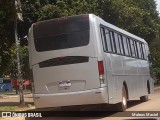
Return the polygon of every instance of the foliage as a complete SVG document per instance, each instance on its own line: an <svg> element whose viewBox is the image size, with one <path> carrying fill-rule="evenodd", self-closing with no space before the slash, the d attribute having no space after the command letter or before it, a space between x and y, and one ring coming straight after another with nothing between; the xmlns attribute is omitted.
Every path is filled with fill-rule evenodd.
<svg viewBox="0 0 160 120"><path fill-rule="evenodd" d="M18 32L20 40L27 35L29 28L33 22L56 18L58 17L75 15L79 14L83 14L92 13L103 18L106 21L128 31L132 33L145 39L148 43L150 47L151 52L154 56L155 60L153 64L153 70L156 76L160 78L160 40L160 18L156 9L156 4L154 0L21 0L24 22L18 22ZM10 17L14 11L10 0L0 0L0 30L1 28L0 35L2 36L0 39L1 43L0 48L1 50L0 55L1 69L0 74L5 74L8 69L8 64L10 60L11 47L13 43L14 39L13 34L13 27L12 17ZM23 50L26 52L22 53L27 56L27 51ZM26 60L27 65L21 65L27 67L28 62ZM26 43L22 45L26 45ZM24 58L26 57L22 55Z"/></svg>
<svg viewBox="0 0 160 120"><path fill-rule="evenodd" d="M29 77L29 61L28 50L28 46L21 46L20 49L20 56L21 54L20 58L21 58L20 60L22 73L22 77L25 81L26 78L26 81ZM15 44L12 48L11 53L10 70L10 71L7 72L12 74L10 75L15 78L17 78L17 72L18 74L17 70L17 66L16 51L16 47Z"/></svg>
<svg viewBox="0 0 160 120"><path fill-rule="evenodd" d="M53 3L46 5L43 7L42 8L39 15L39 19L37 20L44 20L60 17L64 16L68 16L82 14L92 13L97 14L97 8L96 10L97 4L97 0L74 0L76 1L70 0L57 0L57 2L55 3Z"/></svg>
<svg viewBox="0 0 160 120"><path fill-rule="evenodd" d="M100 8L102 11L102 18L109 22L126 30L134 34L143 38L149 43L153 42L156 37L158 31L159 25L158 20L157 22L158 16L158 14L156 10L156 6L154 1L152 0L113 0L107 1L109 0L104 0L100 2L99 3ZM149 8L146 6L149 6L150 10L146 8ZM151 3L152 1L152 5ZM149 1L151 2L148 2Z"/></svg>
<svg viewBox="0 0 160 120"><path fill-rule="evenodd" d="M6 1L0 0L0 44L1 42L0 47L0 77L3 77L6 73L6 72L9 68L9 64L8 64L10 60L11 56L10 57L11 47L14 41L14 31L13 33L14 29L13 20L12 18L13 16L12 12L13 14L13 10L12 3L11 4L10 0L4 0ZM9 9L10 8L12 9Z"/></svg>
<svg viewBox="0 0 160 120"><path fill-rule="evenodd" d="M150 49L152 52L154 58L152 59L154 59L153 66L153 72L156 78L154 78L160 80L160 43L159 38L158 40L152 43L150 47Z"/></svg>

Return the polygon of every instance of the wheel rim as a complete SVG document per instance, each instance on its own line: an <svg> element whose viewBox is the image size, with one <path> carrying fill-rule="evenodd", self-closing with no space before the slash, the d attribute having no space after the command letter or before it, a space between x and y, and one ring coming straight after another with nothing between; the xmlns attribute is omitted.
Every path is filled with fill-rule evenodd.
<svg viewBox="0 0 160 120"><path fill-rule="evenodd" d="M126 91L124 87L123 88L123 89L122 101L124 108L126 108L127 104Z"/></svg>
<svg viewBox="0 0 160 120"><path fill-rule="evenodd" d="M126 102L127 104L125 96L123 96L123 100L121 101L123 101L123 105L126 106Z"/></svg>

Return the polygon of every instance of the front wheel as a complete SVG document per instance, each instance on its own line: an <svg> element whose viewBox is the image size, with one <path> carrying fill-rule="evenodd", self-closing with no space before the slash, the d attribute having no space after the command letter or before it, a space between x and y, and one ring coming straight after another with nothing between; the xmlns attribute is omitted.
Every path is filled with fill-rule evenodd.
<svg viewBox="0 0 160 120"><path fill-rule="evenodd" d="M127 93L125 87L123 85L122 92L122 102L121 102L117 104L116 105L117 111L125 111L127 108Z"/></svg>

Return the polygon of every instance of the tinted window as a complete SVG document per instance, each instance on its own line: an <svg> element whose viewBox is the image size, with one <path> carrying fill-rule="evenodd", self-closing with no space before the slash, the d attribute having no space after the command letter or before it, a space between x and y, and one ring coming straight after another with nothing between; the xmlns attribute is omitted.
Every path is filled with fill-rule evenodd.
<svg viewBox="0 0 160 120"><path fill-rule="evenodd" d="M146 53L145 46L143 43L142 46L144 55L144 59L147 59Z"/></svg>
<svg viewBox="0 0 160 120"><path fill-rule="evenodd" d="M140 43L140 48L141 54L141 58L144 59L144 54L142 46L142 43Z"/></svg>
<svg viewBox="0 0 160 120"><path fill-rule="evenodd" d="M106 27L102 27L101 29L101 33L103 33L102 38L103 44L105 44L104 48L105 50L106 51L111 52L115 54L121 54L127 56L143 59L147 59L145 47L145 44L144 43L132 38L121 33L117 31L111 30L111 29Z"/></svg>
<svg viewBox="0 0 160 120"><path fill-rule="evenodd" d="M135 50L135 54L137 58L139 58L137 45L137 41L134 41L134 44L135 48L134 46Z"/></svg>
<svg viewBox="0 0 160 120"><path fill-rule="evenodd" d="M131 52L131 54L134 58L136 56L135 53L135 49L134 42L131 38L130 40Z"/></svg>
<svg viewBox="0 0 160 120"><path fill-rule="evenodd" d="M110 31L110 37L112 50L113 53L116 53L115 42L115 41L114 38L115 40L114 36L114 32L112 31Z"/></svg>
<svg viewBox="0 0 160 120"><path fill-rule="evenodd" d="M80 15L82 16L77 16L65 18L61 18L45 21L40 23L34 24L33 28L33 32L34 36L35 47L38 52L45 51L63 49L76 47L85 46L89 44L89 16L87 15Z"/></svg>
<svg viewBox="0 0 160 120"><path fill-rule="evenodd" d="M105 39L104 28L101 27L100 31L101 29L101 36L103 45L104 51L107 51L107 45Z"/></svg>
<svg viewBox="0 0 160 120"><path fill-rule="evenodd" d="M131 55L132 57L131 52L131 47L129 38L126 38L127 46L128 52L130 57Z"/></svg>
<svg viewBox="0 0 160 120"><path fill-rule="evenodd" d="M129 56L127 55L129 55L128 48L127 41L126 37L123 36L123 41L125 53L125 55Z"/></svg>
<svg viewBox="0 0 160 120"><path fill-rule="evenodd" d="M141 53L140 48L140 44L141 43L137 42L137 46L138 54L138 58L141 58Z"/></svg>
<svg viewBox="0 0 160 120"><path fill-rule="evenodd" d="M105 29L105 36L107 44L107 49L109 52L113 52L112 51L111 45L112 46L109 34L109 30L107 29Z"/></svg>
<svg viewBox="0 0 160 120"><path fill-rule="evenodd" d="M124 49L123 45L124 47L123 42L122 35L118 35L118 37L120 49L121 54L125 55L124 54L124 50L123 47Z"/></svg>
<svg viewBox="0 0 160 120"><path fill-rule="evenodd" d="M116 46L116 50L118 54L122 54L121 53L119 42L118 35L117 33L114 33L115 41Z"/></svg>

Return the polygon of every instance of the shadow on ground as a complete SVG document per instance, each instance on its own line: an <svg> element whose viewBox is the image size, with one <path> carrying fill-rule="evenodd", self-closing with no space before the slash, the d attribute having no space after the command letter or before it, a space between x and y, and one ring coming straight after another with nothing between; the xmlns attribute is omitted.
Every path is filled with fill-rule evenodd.
<svg viewBox="0 0 160 120"><path fill-rule="evenodd" d="M117 117L121 116L122 117L126 117L127 112L119 112L115 111L115 107L114 105L110 105L103 104L99 105L95 105L81 106L63 107L55 108L39 109L36 109L28 110L28 112L35 113L37 112L42 114L42 118L25 118L25 120L65 120L78 120L95 119L101 119L107 117ZM0 102L0 106L18 106L19 104L19 102L13 102L9 101L11 102ZM128 108L130 108L142 103L140 100L132 100L128 102ZM30 104L32 107L34 104L34 102L25 102L26 105ZM30 96L25 96L25 98L32 98L31 94ZM10 95L14 95L12 94L7 94ZM129 119L127 120L132 120L130 119ZM135 118L134 120L136 120Z"/></svg>
<svg viewBox="0 0 160 120"><path fill-rule="evenodd" d="M115 106L113 105L107 105L101 104L103 105L92 105L80 107L80 106L67 107L55 108L39 109L35 109L32 111L37 112L41 112L42 114L42 118L27 118L24 120L67 120L78 120L95 119L101 119L107 117L128 117L127 115L127 111L125 112L119 112L115 111ZM137 105L143 103L139 100L132 100L128 102L128 108L130 108ZM44 118L43 116L44 114Z"/></svg>
<svg viewBox="0 0 160 120"><path fill-rule="evenodd" d="M127 120L160 120L159 118L136 118L138 119L134 118L136 119L124 119Z"/></svg>
<svg viewBox="0 0 160 120"><path fill-rule="evenodd" d="M140 100L131 100L129 101L128 102L128 108L130 108L139 104L144 103ZM149 98L149 100L150 100L150 99Z"/></svg>

